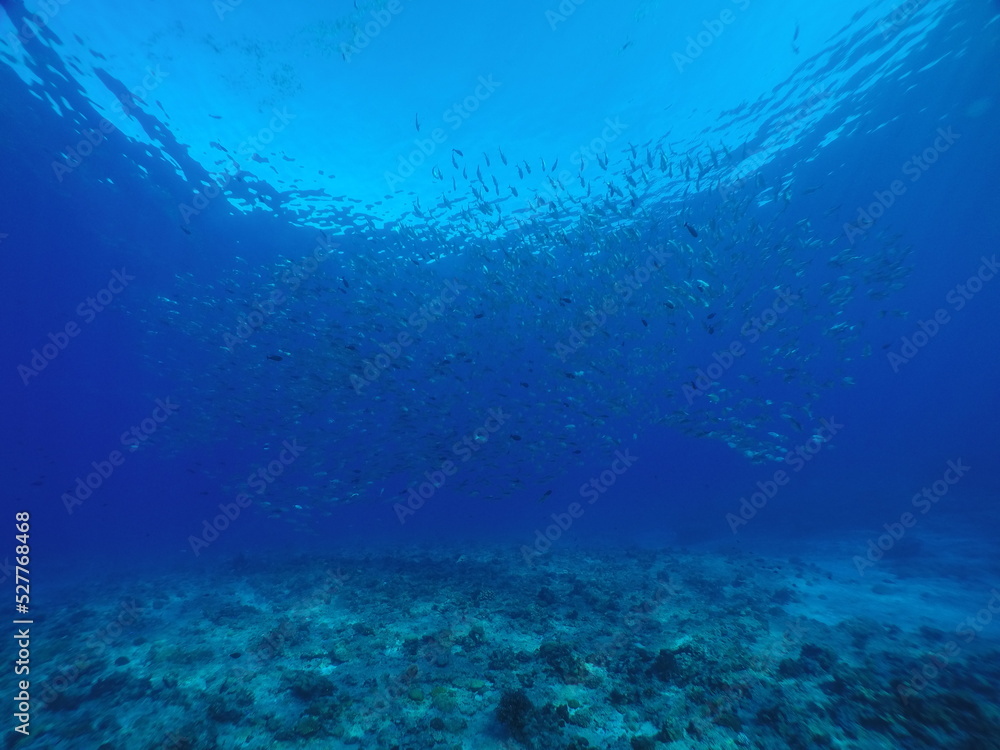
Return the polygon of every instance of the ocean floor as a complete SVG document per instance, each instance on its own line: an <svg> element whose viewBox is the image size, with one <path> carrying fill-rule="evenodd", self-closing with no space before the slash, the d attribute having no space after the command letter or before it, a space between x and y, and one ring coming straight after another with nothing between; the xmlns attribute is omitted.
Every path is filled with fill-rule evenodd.
<svg viewBox="0 0 1000 750"><path fill-rule="evenodd" d="M277 750L304 748L488 750L501 748L647 750L703 748L1000 749L1000 625L990 607L1000 614L1000 595L985 582L951 575L947 567L920 565L924 578L889 556L860 577L848 563L865 539L814 547L808 554L773 559L747 549L559 548L527 565L514 547L417 547L276 560L247 556L135 579L112 576L60 593L60 607L36 625L33 736L6 746L39 750Z"/></svg>

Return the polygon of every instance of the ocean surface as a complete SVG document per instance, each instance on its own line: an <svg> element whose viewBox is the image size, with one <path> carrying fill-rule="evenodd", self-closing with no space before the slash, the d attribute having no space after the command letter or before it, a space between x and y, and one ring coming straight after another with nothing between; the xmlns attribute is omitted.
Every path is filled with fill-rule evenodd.
<svg viewBox="0 0 1000 750"><path fill-rule="evenodd" d="M0 10L0 204L3 524L0 578L13 599L4 650L5 750L371 750L1000 749L1000 188L1000 2L920 0L863 2L514 0L498 4L361 0L321 2L1 0Z"/></svg>

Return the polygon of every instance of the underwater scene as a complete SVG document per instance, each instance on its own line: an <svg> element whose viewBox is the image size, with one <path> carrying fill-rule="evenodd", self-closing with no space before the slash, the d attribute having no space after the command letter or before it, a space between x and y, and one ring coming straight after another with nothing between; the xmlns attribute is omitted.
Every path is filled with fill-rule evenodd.
<svg viewBox="0 0 1000 750"><path fill-rule="evenodd" d="M130 0L0 0L0 256L3 260L3 504L0 579L8 596L2 750L1000 750L1000 3L996 0L695 0L512 0L494 4L398 0Z"/></svg>

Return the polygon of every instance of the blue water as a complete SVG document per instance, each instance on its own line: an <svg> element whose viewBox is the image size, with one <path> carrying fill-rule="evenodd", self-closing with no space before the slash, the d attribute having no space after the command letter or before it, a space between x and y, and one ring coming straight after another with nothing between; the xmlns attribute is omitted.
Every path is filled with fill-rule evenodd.
<svg viewBox="0 0 1000 750"><path fill-rule="evenodd" d="M414 5L402 0L267 7L248 2L41 4L7 1L0 16L0 247L4 260L5 510L28 528L31 626L31 709L5 729L14 748L290 747L689 747L1000 748L997 527L998 468L998 125L1000 8L996 2L851 2L829 7L758 0L610 5L592 2ZM13 590L24 539L0 549L3 582Z"/></svg>

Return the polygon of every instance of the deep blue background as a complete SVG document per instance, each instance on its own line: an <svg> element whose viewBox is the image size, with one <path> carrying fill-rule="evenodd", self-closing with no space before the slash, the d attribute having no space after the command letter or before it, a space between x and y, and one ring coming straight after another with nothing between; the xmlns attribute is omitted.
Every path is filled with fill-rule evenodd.
<svg viewBox="0 0 1000 750"><path fill-rule="evenodd" d="M2 443L4 508L31 510L33 556L42 571L186 559L188 538L220 502L231 502L218 477L235 486L249 471L245 458L218 445L166 459L154 449L135 452L82 508L67 516L59 496L119 445L119 434L151 414L152 395L171 396L171 384L139 361L140 342L147 333L120 308L164 290L179 269L211 276L231 267L238 239L241 257L266 263L273 245L309 247L315 232L292 224L290 215L235 217L222 210L205 212L193 237L179 232L172 205L139 177L132 159L140 150L117 133L65 184L56 183L48 166L55 147L79 139L79 128L37 100L7 65L0 65L0 117L2 272L3 430ZM886 85L871 124L827 146L799 177L801 185L824 183L814 213L800 204L794 216L813 215L815 223L837 232L836 217L821 216L828 205L859 206L899 175L901 163L933 141L937 127L952 127L962 138L891 208L891 225L913 245L915 270L905 289L887 303L910 314L889 320L876 332L874 356L850 363L856 386L828 392L816 416L832 416L846 427L736 538L773 537L773 542L819 536L857 535L858 545L909 507L910 496L941 476L949 459L961 459L973 469L941 504L940 513L970 514L993 506L1000 490L997 323L1000 319L1000 281L993 280L958 314L951 310L944 296L998 252L1000 147L996 138L999 86L995 20L964 58L941 63L934 95ZM680 436L663 427L646 430L633 440L625 422L622 441L640 460L578 523L570 542L734 540L723 516L779 466L752 464L720 443ZM333 550L345 543L395 544L417 540L500 539L517 548L577 498L577 486L608 466L612 456L595 449L586 469L571 469L544 504L536 490L502 503L483 503L443 490L403 527L387 502L376 498L336 509L309 537L252 510L209 552L215 556L242 550ZM137 280L26 387L15 369L70 319L77 304L106 285L112 270L125 267ZM913 361L894 374L880 346L910 334L939 307L948 307L953 319ZM176 197L186 195L181 179L166 168L158 177L161 190ZM80 111L89 105L82 95L50 78ZM930 48L904 63L915 70L937 56ZM551 98L550 107L587 106L580 98ZM968 116L972 101L992 102L985 115ZM806 137L802 149L823 136L825 127ZM183 431L184 409L170 426ZM190 367L200 366L194 349Z"/></svg>

